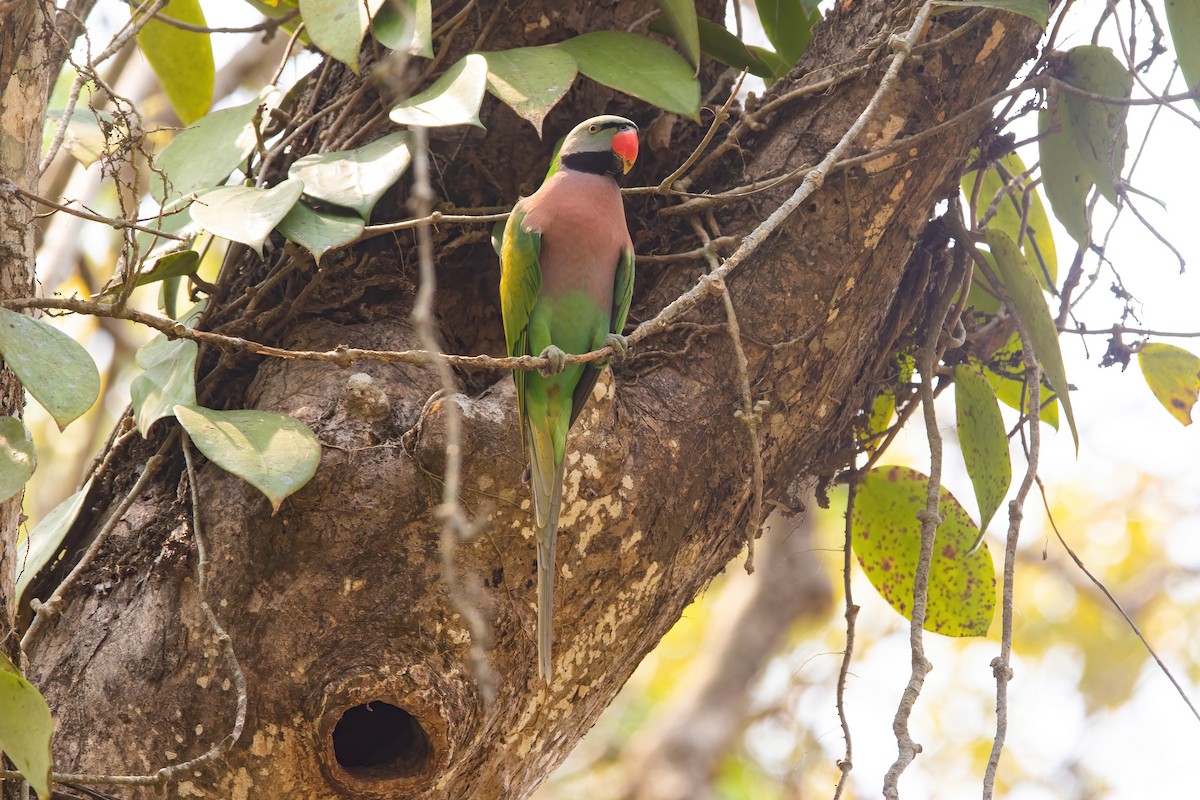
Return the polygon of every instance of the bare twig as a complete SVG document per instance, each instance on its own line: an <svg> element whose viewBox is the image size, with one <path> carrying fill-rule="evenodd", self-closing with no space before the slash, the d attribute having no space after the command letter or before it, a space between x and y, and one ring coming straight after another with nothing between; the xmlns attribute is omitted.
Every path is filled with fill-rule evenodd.
<svg viewBox="0 0 1200 800"><path fill-rule="evenodd" d="M10 191L37 203L56 210L91 221L99 222L117 229L129 229L152 234L158 237L184 242L190 238L158 229L148 227L122 219L107 217L59 203L26 190L18 186L7 178L0 177L0 191Z"/></svg>
<svg viewBox="0 0 1200 800"><path fill-rule="evenodd" d="M843 585L846 627L846 640L839 672L836 693L836 706L845 744L844 754L837 764L840 774L832 800L840 799L853 766L853 750L851 733L845 706L845 691L853 654L857 617L860 607L853 603L852 586L852 521L857 490L859 472L850 470L847 503L845 515L845 528L843 558Z"/></svg>
<svg viewBox="0 0 1200 800"><path fill-rule="evenodd" d="M490 704L496 693L496 678L487 660L492 632L482 612L482 599L478 587L469 581L465 583L459 577L456 561L457 544L474 538L478 527L468 519L460 501L461 441L461 408L452 398L441 405L445 411L446 443L441 505L435 510L442 523L441 546L442 571L448 594L455 608L468 624L471 635L470 656L472 668L485 704ZM417 228L421 279L412 316L425 351L425 363L432 363L437 372L444 396L449 397L456 392L456 383L447 357L440 355L433 312L433 303L436 290L436 277L433 260L431 208L435 198L430 181L426 130L415 126L412 130L414 182L411 198L414 213L423 221Z"/></svg>

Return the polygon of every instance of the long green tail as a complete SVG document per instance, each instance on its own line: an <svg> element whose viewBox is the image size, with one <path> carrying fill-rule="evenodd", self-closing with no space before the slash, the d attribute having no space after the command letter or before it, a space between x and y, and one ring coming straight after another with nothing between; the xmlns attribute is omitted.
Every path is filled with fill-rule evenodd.
<svg viewBox="0 0 1200 800"><path fill-rule="evenodd" d="M539 676L547 683L551 681L552 667L553 594L555 575L556 543L565 467L565 460L556 463L553 439L548 430L527 422L527 428L531 466L531 483L537 529L537 643Z"/></svg>

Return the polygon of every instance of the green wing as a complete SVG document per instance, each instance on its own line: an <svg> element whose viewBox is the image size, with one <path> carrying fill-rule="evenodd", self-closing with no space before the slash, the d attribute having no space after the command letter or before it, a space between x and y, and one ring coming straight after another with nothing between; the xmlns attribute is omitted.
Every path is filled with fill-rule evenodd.
<svg viewBox="0 0 1200 800"><path fill-rule="evenodd" d="M540 254L541 233L525 231L522 224L525 214L519 199L508 220L500 247L501 265L500 298L508 356L529 355L528 329L529 317L541 289ZM524 395L527 371L514 369L513 374L516 390L522 445L524 449L525 411Z"/></svg>
<svg viewBox="0 0 1200 800"><path fill-rule="evenodd" d="M630 248L622 251L621 258L617 266L614 282L614 292L610 332L620 334L624 329L627 319L632 297L634 278L634 253ZM570 424L573 425L589 398L602 369L590 363L585 366L572 397L572 408Z"/></svg>

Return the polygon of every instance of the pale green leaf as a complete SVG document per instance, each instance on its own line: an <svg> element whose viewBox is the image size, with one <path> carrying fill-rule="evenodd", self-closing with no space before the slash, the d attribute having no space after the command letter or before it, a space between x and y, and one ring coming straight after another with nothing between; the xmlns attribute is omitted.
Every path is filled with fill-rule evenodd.
<svg viewBox="0 0 1200 800"><path fill-rule="evenodd" d="M195 370L198 348L194 341L187 339L170 339L160 334L138 350L136 362L144 371L133 379L130 390L134 418L139 432L146 438L153 423L162 418L173 416L176 405L196 405Z"/></svg>
<svg viewBox="0 0 1200 800"><path fill-rule="evenodd" d="M313 198L354 210L365 220L370 218L371 211L378 200L399 178L408 167L411 159L407 132L394 132L356 149L308 155L298 160L289 168L288 177L303 181L305 194Z"/></svg>
<svg viewBox="0 0 1200 800"><path fill-rule="evenodd" d="M7 657L0 653L0 748L37 793L39 798L50 798L51 742L54 728L52 716L44 698Z"/></svg>
<svg viewBox="0 0 1200 800"><path fill-rule="evenodd" d="M56 560L61 551L64 538L82 509L91 485L90 478L82 488L61 502L34 527L17 547L18 570L15 586L15 595L18 599L18 607L24 608L30 598L24 597L35 577Z"/></svg>
<svg viewBox="0 0 1200 800"><path fill-rule="evenodd" d="M1186 426L1192 423L1191 413L1200 392L1200 358L1186 350L1173 345L1162 343L1149 343L1142 346L1138 353L1139 366L1148 385L1158 400L1168 412Z"/></svg>
<svg viewBox="0 0 1200 800"><path fill-rule="evenodd" d="M371 19L383 4L385 0L300 0L299 5L306 31L314 44L325 53L351 67L353 71L358 72L358 59L360 46Z"/></svg>
<svg viewBox="0 0 1200 800"><path fill-rule="evenodd" d="M700 57L700 46L697 16L693 0L657 0L658 5L674 40L686 58L694 67L698 68Z"/></svg>
<svg viewBox="0 0 1200 800"><path fill-rule="evenodd" d="M156 166L166 175L171 190L166 193L158 176L153 179L155 199L170 201L180 196L219 185L241 164L254 149L257 141L253 121L260 105L265 106L263 114L277 105L282 96L274 87L268 86L253 100L245 104L212 112L175 136L158 157Z"/></svg>
<svg viewBox="0 0 1200 800"><path fill-rule="evenodd" d="M1069 387L1059 345L1057 328L1051 315L1041 288L1012 239L1002 231L987 230L986 241L997 263L999 277L1014 305L1013 311L1023 321L1031 339L1035 354L1056 394L1062 403L1077 451L1079 440L1069 394Z"/></svg>
<svg viewBox="0 0 1200 800"><path fill-rule="evenodd" d="M959 439L968 474L973 484L980 514L980 535L985 532L990 521L1002 502L1011 482L1011 465L1006 431L994 390L981 373L971 365L955 366L955 391L956 413Z"/></svg>
<svg viewBox="0 0 1200 800"><path fill-rule="evenodd" d="M952 10L962 7L969 7L995 9L1007 11L1024 16L1038 23L1044 31L1048 25L1049 3L1045 0L945 0L939 4L943 9Z"/></svg>
<svg viewBox="0 0 1200 800"><path fill-rule="evenodd" d="M9 416L0 416L0 502L4 502L20 492L35 470L37 465L36 453L30 432L19 419Z"/></svg>
<svg viewBox="0 0 1200 800"><path fill-rule="evenodd" d="M1025 370L1022 346L1019 333L1013 332L1005 345L993 353L983 371L984 376L995 391L998 400L1008 406L1023 413L1029 412L1030 397ZM1058 401L1043 372L1039 388L1040 420L1058 431L1059 425Z"/></svg>
<svg viewBox="0 0 1200 800"><path fill-rule="evenodd" d="M0 307L0 354L28 391L51 415L61 429L88 410L99 396L100 380L96 365L85 349L67 335L48 323Z"/></svg>
<svg viewBox="0 0 1200 800"><path fill-rule="evenodd" d="M430 0L385 0L372 22L372 27L378 41L389 49L406 52L426 58L432 58L432 13Z"/></svg>
<svg viewBox="0 0 1200 800"><path fill-rule="evenodd" d="M76 109L72 113L67 123L61 146L86 168L99 160L108 149L108 139L100 123L115 131L119 125L117 119L107 112ZM49 149L65 115L65 110L47 110L44 130L42 151L44 155Z"/></svg>
<svg viewBox="0 0 1200 800"><path fill-rule="evenodd" d="M479 54L469 54L455 64L423 92L393 107L389 115L393 122L404 125L428 127L451 126L469 124L482 127L478 115L487 82L487 60Z"/></svg>
<svg viewBox="0 0 1200 800"><path fill-rule="evenodd" d="M304 182L289 178L271 189L238 186L222 187L202 194L191 207L192 218L208 231L218 236L250 246L261 256L263 244L272 231L296 204L304 190Z"/></svg>
<svg viewBox="0 0 1200 800"><path fill-rule="evenodd" d="M1027 181L1010 192L1005 191L1007 182L998 169L991 167L984 170L978 196L977 216L981 219L989 208L995 204L996 211L987 224L1006 232L1015 240L1020 236L1023 207L1027 195L1029 207L1025 219L1025 234L1022 248L1030 267L1044 288L1049 289L1057 283L1058 261L1048 217L1038 191ZM1017 154L1011 153L998 160L1009 175L1014 177L1026 173L1026 166ZM973 197L980 170L972 170L962 178L963 193L969 198Z"/></svg>
<svg viewBox="0 0 1200 800"><path fill-rule="evenodd" d="M756 5L763 28L769 40L781 58L788 63L789 68L795 64L805 52L811 40L813 27L821 18L818 10L807 11L801 0L756 0Z"/></svg>
<svg viewBox="0 0 1200 800"><path fill-rule="evenodd" d="M685 59L667 46L641 35L616 31L596 31L572 38L556 45L574 57L582 74L608 87L633 96L665 110L698 120L700 88L691 66Z"/></svg>
<svg viewBox="0 0 1200 800"><path fill-rule="evenodd" d="M217 466L245 480L264 494L277 512L283 500L306 484L315 474L321 455L320 442L306 425L290 417L276 413L254 410L216 411L199 406L175 406L175 415L200 451Z"/></svg>
<svg viewBox="0 0 1200 800"><path fill-rule="evenodd" d="M489 91L535 127L540 138L545 116L564 96L575 80L577 73L576 63L570 55L556 47L522 47L503 51L482 53L487 61L487 87Z"/></svg>
<svg viewBox="0 0 1200 800"><path fill-rule="evenodd" d="M215 70L210 34L184 30L156 18L165 17L200 26L207 25L199 0L170 0L137 34L138 45L153 69L178 116L187 125L207 114L213 100Z"/></svg>
<svg viewBox="0 0 1200 800"><path fill-rule="evenodd" d="M307 249L318 263L326 252L354 241L359 237L364 228L364 220L356 214L314 210L302 203L297 203L279 224L279 230L285 237Z"/></svg>
<svg viewBox="0 0 1200 800"><path fill-rule="evenodd" d="M1073 137L1084 167L1102 195L1114 206L1117 201L1117 186L1124 164L1127 142L1126 121L1128 106L1096 102L1063 90L1056 94L1057 102L1065 107ZM1062 66L1055 74L1056 78L1075 87L1100 95L1124 98L1130 97L1134 79L1109 48L1084 44L1069 51Z"/></svg>
<svg viewBox="0 0 1200 800"><path fill-rule="evenodd" d="M1200 87L1200 4L1193 0L1165 0L1165 11L1177 62L1180 70L1189 89ZM1195 101L1200 108L1200 97L1196 97Z"/></svg>
<svg viewBox="0 0 1200 800"><path fill-rule="evenodd" d="M1069 118L1059 103L1038 112L1039 158L1043 185L1055 216L1081 248L1087 248L1089 241L1089 226L1086 209L1087 197L1093 182L1076 146Z"/></svg>
<svg viewBox="0 0 1200 800"><path fill-rule="evenodd" d="M914 470L898 466L882 466L867 472L858 486L852 518L852 548L868 579L897 612L911 620L916 571L921 545L921 525L916 515L926 507L928 477ZM980 532L957 500L943 487L940 492L939 511L945 520L937 529L928 582L928 601L924 626L927 631L958 637L986 635L993 616L995 601L994 565L986 544L971 552Z"/></svg>
<svg viewBox="0 0 1200 800"><path fill-rule="evenodd" d="M156 282L195 274L200 262L200 254L193 250L184 250L175 252L167 253L154 259L148 264L149 268L139 273L135 281L135 287L139 287ZM119 294L124 286L124 281L119 281L105 290L101 295L110 295Z"/></svg>

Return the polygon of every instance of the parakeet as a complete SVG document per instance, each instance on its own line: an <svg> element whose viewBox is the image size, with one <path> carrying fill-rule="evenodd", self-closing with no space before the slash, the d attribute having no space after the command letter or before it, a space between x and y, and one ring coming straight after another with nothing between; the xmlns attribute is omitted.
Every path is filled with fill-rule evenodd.
<svg viewBox="0 0 1200 800"><path fill-rule="evenodd" d="M555 551L568 433L590 395L602 367L594 364L564 365L565 354L582 354L609 344L623 355L628 346L621 334L629 310L634 278L634 255L618 183L634 164L638 151L638 129L632 121L618 116L598 116L580 123L565 137L539 190L517 202L506 224L500 249L501 267L500 294L507 349L510 356L539 355L550 359L550 366L541 372L513 371L523 444L530 460L530 479L537 532L537 643L539 676L548 683L550 679Z"/></svg>

